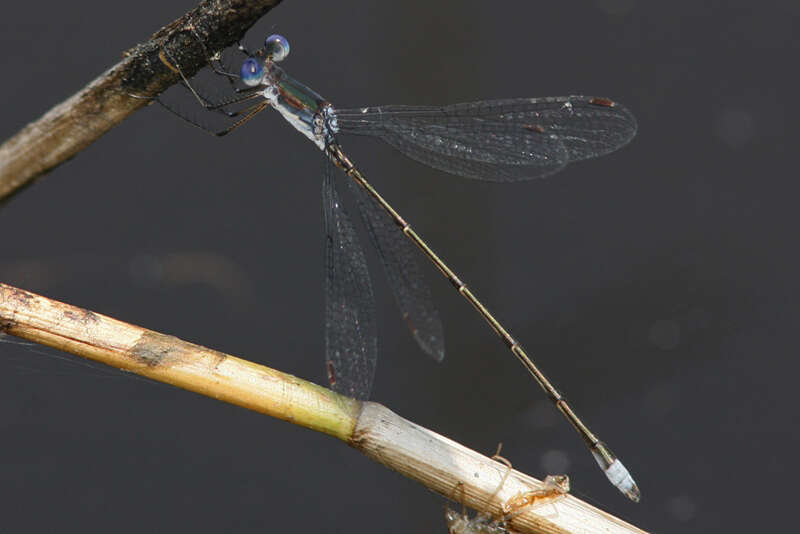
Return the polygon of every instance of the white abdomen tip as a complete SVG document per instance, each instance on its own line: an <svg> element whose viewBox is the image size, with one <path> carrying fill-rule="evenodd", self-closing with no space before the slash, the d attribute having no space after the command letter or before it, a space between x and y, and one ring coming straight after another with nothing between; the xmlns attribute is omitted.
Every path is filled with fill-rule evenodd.
<svg viewBox="0 0 800 534"><path fill-rule="evenodd" d="M639 502L641 496L640 491L637 485L630 474L621 461L615 459L605 471L605 473L610 482L629 498L635 502Z"/></svg>

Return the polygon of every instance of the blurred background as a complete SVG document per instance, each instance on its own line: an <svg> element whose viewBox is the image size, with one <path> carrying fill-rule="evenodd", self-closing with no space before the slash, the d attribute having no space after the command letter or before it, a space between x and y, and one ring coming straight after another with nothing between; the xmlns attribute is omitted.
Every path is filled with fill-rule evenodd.
<svg viewBox="0 0 800 534"><path fill-rule="evenodd" d="M791 153L797 142L797 2L641 2L634 0L523 2L439 1L423 5L345 0L332 2L284 1L247 36L256 46L268 33L283 33L293 45L285 69L339 106L447 103L496 98L592 93L620 101L639 118L639 136L613 155L573 165L551 179L504 185L461 179L426 168L369 139L346 140L345 148L374 184L459 273L533 355L584 418L624 461L641 485L643 501L634 506L609 485L580 440L487 326L429 264L422 265L445 323L448 354L441 366L421 353L404 327L377 262L372 262L381 353L372 398L411 420L487 454L501 441L515 467L534 476L568 472L576 495L647 530L692 533L779 528L795 517L785 495L797 473L795 395L798 303L797 184ZM151 105L1 207L0 281L323 383L321 157L319 151L270 110L224 139L209 136ZM199 396L8 338L0 344L1 526L9 532L190 531L444 532L443 499L326 436ZM12 3L0 22L3 115L0 138L5 139L92 80L136 44L196 4L139 0L123 15L103 2L79 0L61 4Z"/></svg>

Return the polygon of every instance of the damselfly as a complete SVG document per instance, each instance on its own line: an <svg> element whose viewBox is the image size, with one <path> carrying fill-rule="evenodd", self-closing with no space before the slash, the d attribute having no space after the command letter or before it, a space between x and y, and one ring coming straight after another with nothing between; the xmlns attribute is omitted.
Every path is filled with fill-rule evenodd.
<svg viewBox="0 0 800 534"><path fill-rule="evenodd" d="M499 182L519 181L550 175L572 162L607 154L627 144L636 133L636 118L622 106L607 98L584 96L550 97L485 101L437 107L411 106L386 106L338 109L311 89L292 78L276 64L289 55L289 43L283 36L271 35L263 48L251 53L241 44L238 49L247 55L238 74L227 72L218 55L208 61L215 73L230 79L234 95L216 103L197 92L184 76L184 82L205 108L219 112L234 120L227 128L213 133L224 136L270 105L326 155L322 194L326 237L325 254L325 351L329 378L334 390L359 398L369 397L377 359L377 336L374 315L374 299L366 261L352 224L339 199L332 177L332 163L346 174L368 232L378 252L401 313L422 350L440 361L445 355L442 323L414 259L412 243L421 250L496 332L581 435L611 482L632 500L639 501L639 489L622 463L587 427L519 344L454 272L371 185L343 151L339 139L346 134L376 136L413 159L443 171L470 178ZM162 57L170 68L181 71L168 53ZM245 87L236 87L234 80L239 80Z"/></svg>

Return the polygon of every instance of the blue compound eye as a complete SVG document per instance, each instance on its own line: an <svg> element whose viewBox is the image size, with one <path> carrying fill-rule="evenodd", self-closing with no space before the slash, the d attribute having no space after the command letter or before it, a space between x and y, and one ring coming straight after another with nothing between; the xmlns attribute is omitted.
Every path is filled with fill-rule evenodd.
<svg viewBox="0 0 800 534"><path fill-rule="evenodd" d="M260 84L263 78L263 69L261 64L257 59L250 57L243 62L240 75L243 83L248 86L252 87Z"/></svg>
<svg viewBox="0 0 800 534"><path fill-rule="evenodd" d="M286 58L290 51L290 46L288 40L284 37L277 34L273 34L266 38L265 43L265 53L275 62L279 62Z"/></svg>

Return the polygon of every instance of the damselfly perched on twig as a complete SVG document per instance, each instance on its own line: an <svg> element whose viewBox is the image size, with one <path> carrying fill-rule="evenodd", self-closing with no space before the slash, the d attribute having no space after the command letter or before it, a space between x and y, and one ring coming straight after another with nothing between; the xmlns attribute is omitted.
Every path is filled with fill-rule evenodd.
<svg viewBox="0 0 800 534"><path fill-rule="evenodd" d="M231 80L232 96L216 103L197 92L185 77L183 81L206 109L224 114L234 122L215 134L227 135L267 107L272 107L327 155L322 193L326 236L325 257L325 322L326 360L330 382L335 390L360 398L369 397L377 359L377 336L374 315L374 298L365 258L351 221L339 199L331 172L333 164L352 179L347 182L357 199L363 221L378 252L402 314L421 349L440 361L445 355L442 323L413 257L411 243L420 249L498 334L583 438L611 482L632 500L639 501L640 492L632 477L610 449L591 432L520 345L453 271L359 172L341 147L340 138L346 134L375 136L413 159L449 173L480 180L503 182L521 181L553 174L569 163L610 153L627 144L637 132L634 115L617 103L604 97L574 96L485 101L437 107L391 105L345 109L337 108L311 89L292 78L276 64L289 55L289 43L283 36L269 35L263 48L250 53L241 44L239 50L247 55L238 74L227 72L218 57L208 59L214 72ZM167 53L161 57L173 70L182 71Z"/></svg>

